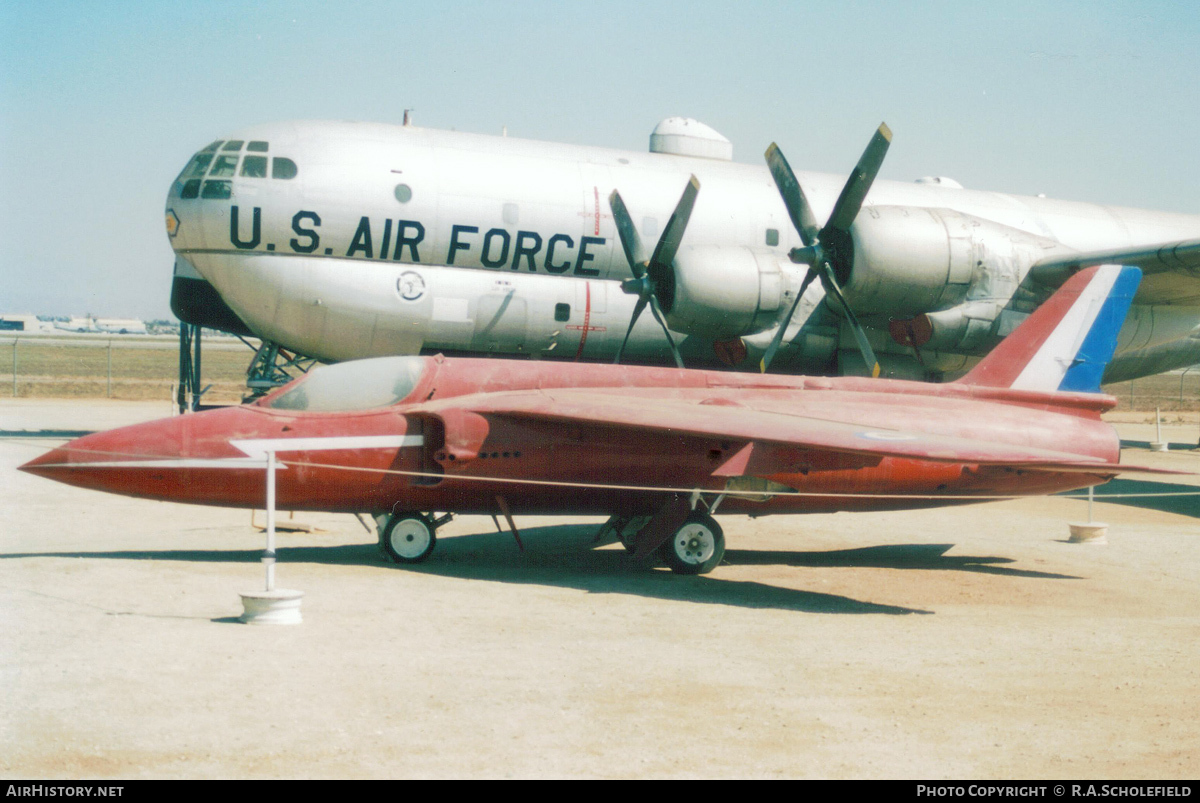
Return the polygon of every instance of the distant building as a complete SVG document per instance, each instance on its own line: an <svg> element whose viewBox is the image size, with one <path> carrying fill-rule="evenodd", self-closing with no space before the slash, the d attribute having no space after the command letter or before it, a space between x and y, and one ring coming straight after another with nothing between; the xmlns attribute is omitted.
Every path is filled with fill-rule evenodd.
<svg viewBox="0 0 1200 803"><path fill-rule="evenodd" d="M89 315L84 317L72 317L66 322L55 322L54 326L61 330L73 332L86 333L147 334L147 325L139 319L103 318L95 318Z"/></svg>
<svg viewBox="0 0 1200 803"><path fill-rule="evenodd" d="M138 319L99 318L94 321L98 330L103 332L125 334L147 334L147 329L146 324L142 321Z"/></svg>
<svg viewBox="0 0 1200 803"><path fill-rule="evenodd" d="M42 322L33 314L0 314L0 332L38 332L49 331L53 329L52 325Z"/></svg>

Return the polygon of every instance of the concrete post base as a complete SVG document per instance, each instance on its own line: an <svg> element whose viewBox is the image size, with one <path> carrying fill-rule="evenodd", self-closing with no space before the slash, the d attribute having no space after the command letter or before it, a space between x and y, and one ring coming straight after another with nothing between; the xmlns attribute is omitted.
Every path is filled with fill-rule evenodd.
<svg viewBox="0 0 1200 803"><path fill-rule="evenodd" d="M243 615L239 618L241 622L251 624L302 624L300 608L304 592L296 590L277 589L272 591L261 591L241 593L244 609Z"/></svg>
<svg viewBox="0 0 1200 803"><path fill-rule="evenodd" d="M1070 535L1069 543L1107 544L1107 523L1090 522L1088 523L1069 523Z"/></svg>
<svg viewBox="0 0 1200 803"><path fill-rule="evenodd" d="M1160 452L1167 452L1169 449L1169 442L1155 441L1150 442L1150 447L1153 451Z"/></svg>

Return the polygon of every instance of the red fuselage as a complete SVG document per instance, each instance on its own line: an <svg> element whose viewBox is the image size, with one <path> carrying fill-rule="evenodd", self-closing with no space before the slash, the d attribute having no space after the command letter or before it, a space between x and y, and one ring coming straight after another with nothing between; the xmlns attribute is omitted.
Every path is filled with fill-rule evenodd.
<svg viewBox="0 0 1200 803"><path fill-rule="evenodd" d="M670 490L727 494L720 512L762 514L896 509L963 503L974 497L1041 495L1092 485L1110 478L1119 454L1118 436L1099 417L1115 400L1094 394L1038 393L955 384L940 385L855 378L813 378L623 366L407 357L412 379L396 402L363 410L320 410L318 387L303 378L255 404L186 415L86 436L48 453L21 468L67 483L132 496L209 505L256 508L264 506L266 451L277 454L277 504L282 509L363 512L411 510L495 513L500 495L514 514L633 514L654 512ZM1096 461L1095 470L1045 468L1029 471L987 462L952 462L774 443L747 448L751 440L676 432L669 419L652 428L481 413L440 413L437 404L465 407L511 391L549 392L564 388L586 391L646 414L667 401L746 409L747 417L766 409L836 426L861 426L864 438L883 438L892 429L1088 456ZM341 387L341 396L355 399L354 388Z"/></svg>

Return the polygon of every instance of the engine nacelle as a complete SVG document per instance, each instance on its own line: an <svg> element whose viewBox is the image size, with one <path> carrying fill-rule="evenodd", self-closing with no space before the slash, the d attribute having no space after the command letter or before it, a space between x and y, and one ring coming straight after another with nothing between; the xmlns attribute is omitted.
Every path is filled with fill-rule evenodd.
<svg viewBox="0 0 1200 803"><path fill-rule="evenodd" d="M845 265L838 266L845 296L857 315L885 314L899 318L950 308L964 301L983 285L1019 283L1030 266L1052 250L1062 250L1058 241L947 209L889 206L863 207L852 228L853 253L847 276Z"/></svg>
<svg viewBox="0 0 1200 803"><path fill-rule="evenodd" d="M673 331L698 335L714 340L723 340L759 332L774 326L783 296L783 281L780 256L769 252L757 252L743 247L711 246L683 246L674 259L674 279L663 304L669 326Z"/></svg>

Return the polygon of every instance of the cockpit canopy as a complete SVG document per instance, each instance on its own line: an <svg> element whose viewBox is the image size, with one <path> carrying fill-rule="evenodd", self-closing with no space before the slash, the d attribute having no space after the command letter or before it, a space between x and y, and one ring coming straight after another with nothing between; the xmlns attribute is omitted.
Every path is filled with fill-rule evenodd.
<svg viewBox="0 0 1200 803"><path fill-rule="evenodd" d="M428 359L416 356L356 360L325 366L311 370L306 376L287 385L278 394L269 396L258 404L271 409L312 412L339 412L369 410L393 405L410 395L425 371Z"/></svg>
<svg viewBox="0 0 1200 803"><path fill-rule="evenodd" d="M271 178L287 180L295 177L298 171L296 163L292 159L278 156L267 156L270 146L268 141L218 140L195 154L178 178L180 197L184 199L206 198L217 199L231 198L231 184L228 179L237 176L244 178L268 178L268 163Z"/></svg>

